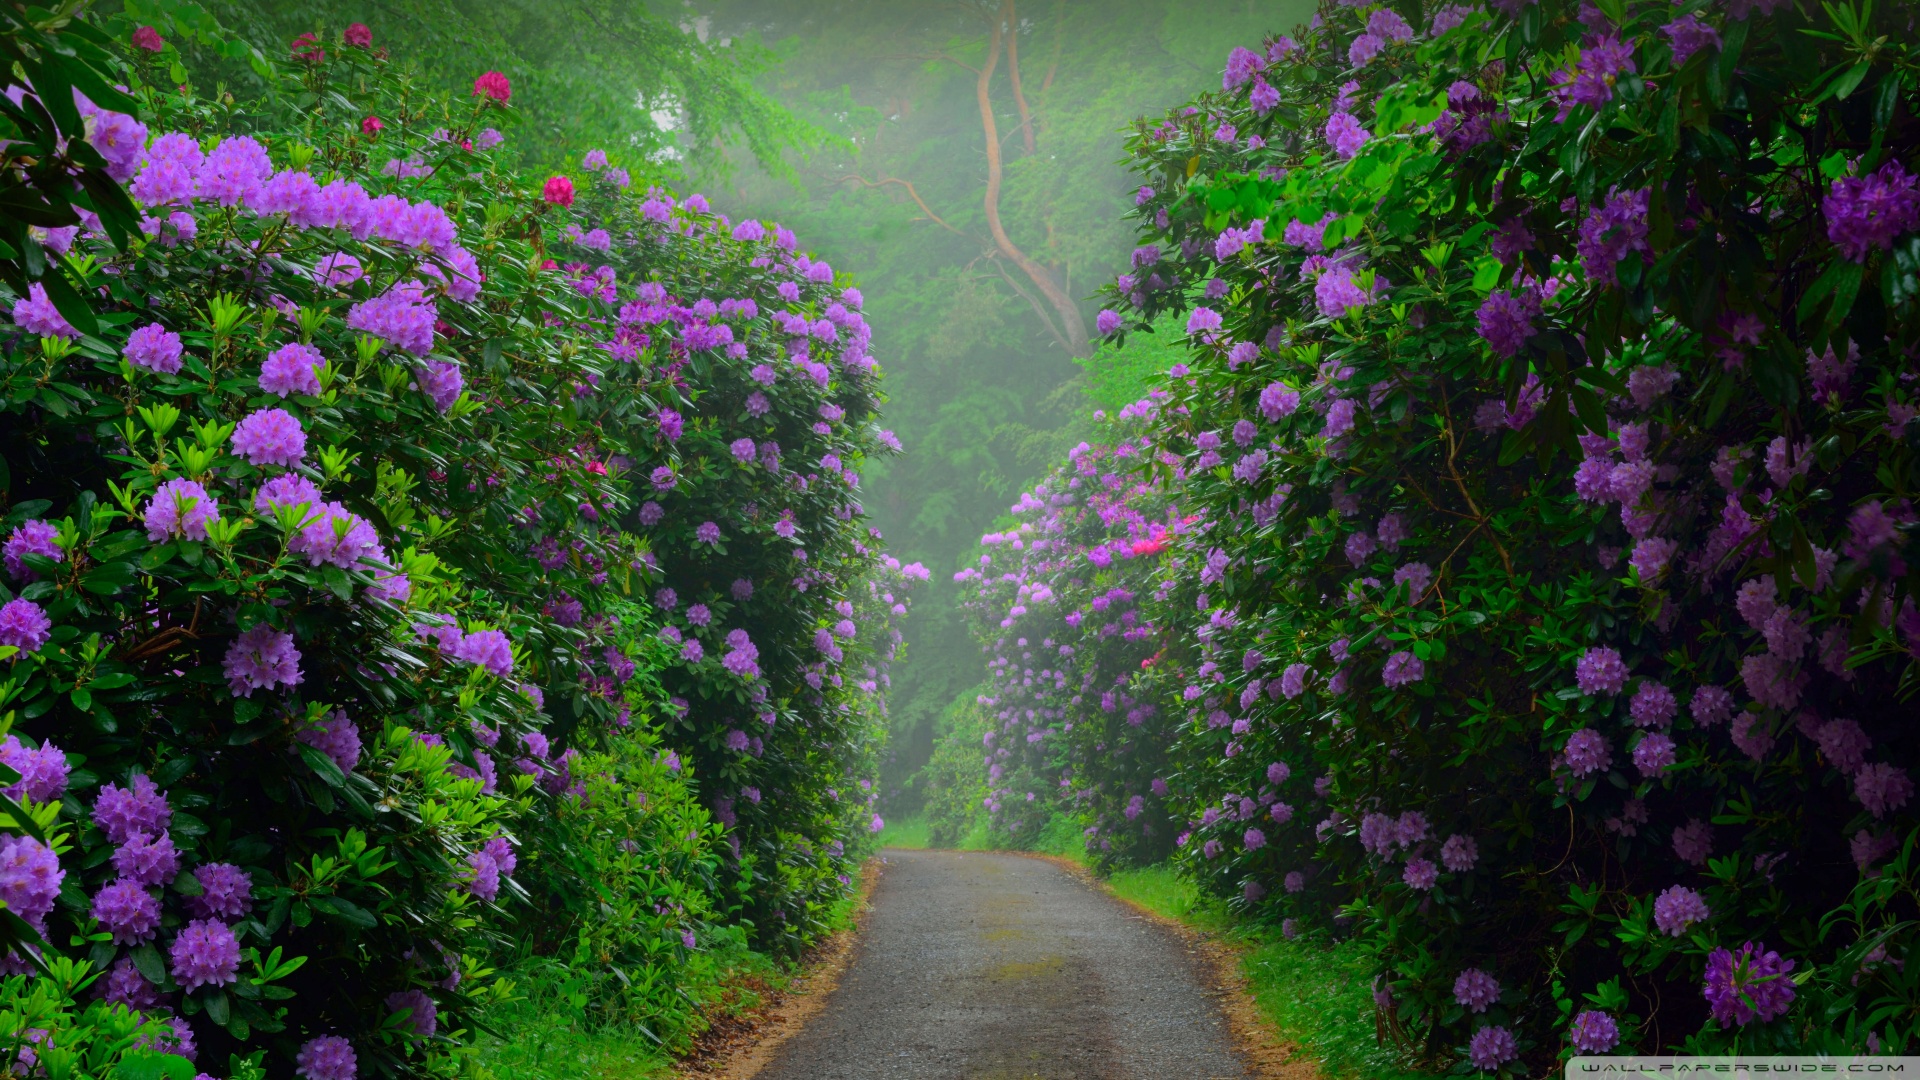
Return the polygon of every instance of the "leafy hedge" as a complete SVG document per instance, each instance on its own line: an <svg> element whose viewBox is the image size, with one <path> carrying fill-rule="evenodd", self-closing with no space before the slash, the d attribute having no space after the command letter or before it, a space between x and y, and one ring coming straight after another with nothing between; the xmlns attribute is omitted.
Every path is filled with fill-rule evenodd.
<svg viewBox="0 0 1920 1080"><path fill-rule="evenodd" d="M1478 7L1325 6L1312 25L1229 57L1222 92L1203 96L1132 135L1142 242L1099 322L1104 334L1183 314L1192 355L1172 370L1143 445L1130 430L1140 486L1161 485L1193 527L1174 531L1144 614L1160 651L1130 691L1164 719L1133 737L1172 757L1183 867L1241 905L1364 938L1377 956L1381 1029L1433 1066L1536 1073L1567 1053L1618 1048L1905 1050L1915 1044L1912 684L1920 623L1912 597L1915 296L1920 260L1911 6L1538 2ZM1026 617L1026 637L1066 636L1067 614L1139 569L1081 558L1017 571L1064 602ZM1103 809L1136 784L1132 754L1057 754L1055 780ZM1066 743L1104 716L1084 694L1036 732ZM1101 828L1145 838L1145 825L1101 810ZM1029 513L1036 537L1081 509Z"/></svg>
<svg viewBox="0 0 1920 1080"><path fill-rule="evenodd" d="M25 227L1 372L0 503L5 509L0 644L14 649L0 685L17 832L0 878L21 971L51 969L7 984L10 1051L81 1052L71 1021L47 1018L81 992L171 1020L155 1050L314 1080L449 1073L486 1006L511 990L491 969L516 940L586 949L610 1019L650 1019L676 1038L692 1020L673 988L689 953L737 922L763 944L794 948L808 933L807 909L844 890L870 815L859 813L889 619L905 613L902 576L860 532L855 468L885 441L869 423L878 369L853 360L819 382L790 364L772 393L781 422L837 399L855 416L813 439L793 434L801 482L763 496L820 555L800 584L726 537L695 558L653 527L660 492L718 511L724 459L690 454L679 438L780 346L780 320L828 315L834 290L784 246L746 238L694 200L666 211L598 155L590 220L569 176L523 181L492 156L515 118L508 80L485 72L464 101L422 95L356 24L335 41L303 36L280 61L258 58L271 91L255 103L195 94L154 27L118 26L126 58L109 58L99 31L77 22L14 33L36 82L9 111L11 158L93 166L77 210L12 210ZM712 659L659 639L685 617L656 590L742 578L765 580L776 614L710 607ZM768 829L720 836L692 795L721 810L746 781L758 781ZM718 753L746 701L773 714L770 761ZM603 249L600 220L623 221L618 268L557 265L572 238ZM47 30L88 41L95 75L69 79ZM123 1050L140 1020L122 1009L106 1022ZM59 118L71 82L85 125Z"/></svg>

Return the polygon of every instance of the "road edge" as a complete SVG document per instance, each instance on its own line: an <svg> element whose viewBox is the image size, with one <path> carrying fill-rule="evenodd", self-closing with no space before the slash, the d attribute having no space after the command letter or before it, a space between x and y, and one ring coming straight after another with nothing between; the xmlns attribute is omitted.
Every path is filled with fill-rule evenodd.
<svg viewBox="0 0 1920 1080"><path fill-rule="evenodd" d="M863 865L850 925L821 941L802 959L799 971L780 988L766 988L760 1004L717 1024L697 1040L692 1050L675 1062L670 1075L678 1080L750 1080L771 1062L778 1049L822 1009L848 965L872 908L871 895L885 873L886 861L877 853Z"/></svg>
<svg viewBox="0 0 1920 1080"><path fill-rule="evenodd" d="M1261 1012L1251 993L1243 963L1250 946L1222 938L1120 896L1087 866L1065 856L1012 851L1004 852L1049 861L1125 907L1180 936L1200 959L1210 979L1212 993L1227 1018L1235 1046L1260 1080L1324 1080L1317 1062L1296 1044L1289 1042Z"/></svg>

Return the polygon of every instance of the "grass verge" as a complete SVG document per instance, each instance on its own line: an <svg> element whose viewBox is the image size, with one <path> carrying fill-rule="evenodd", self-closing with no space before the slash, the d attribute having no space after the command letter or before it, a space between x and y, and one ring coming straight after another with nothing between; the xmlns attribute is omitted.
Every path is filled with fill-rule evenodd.
<svg viewBox="0 0 1920 1080"><path fill-rule="evenodd" d="M807 973L807 963L783 964L736 941L701 954L683 975L685 991L703 1013L704 1025L687 1056L669 1053L652 1033L632 1024L598 1023L586 1015L587 1002L569 979L566 963L543 957L520 964L509 976L515 981L513 1000L490 1008L486 1021L496 1034L477 1037L471 1056L473 1080L669 1080L681 1074L675 1068L685 1060L723 1056L730 1048L711 1044L736 1042L743 1033L749 1040L766 1003L783 998ZM852 927L866 889L857 887L828 911L828 936ZM857 885L864 886L869 863Z"/></svg>
<svg viewBox="0 0 1920 1080"><path fill-rule="evenodd" d="M1216 898L1202 896L1196 886L1167 865L1113 871L1103 883L1116 896L1149 911L1211 935L1236 948L1248 991L1261 1015L1284 1042L1295 1046L1318 1063L1318 1073L1327 1080L1431 1080L1432 1074L1412 1069L1397 1052L1377 1044L1371 996L1371 964L1363 949L1353 941L1336 942L1322 934L1308 933L1289 940L1274 927L1251 923L1232 913ZM1085 865L1082 851L1049 851ZM1057 831L1051 824L1042 840Z"/></svg>

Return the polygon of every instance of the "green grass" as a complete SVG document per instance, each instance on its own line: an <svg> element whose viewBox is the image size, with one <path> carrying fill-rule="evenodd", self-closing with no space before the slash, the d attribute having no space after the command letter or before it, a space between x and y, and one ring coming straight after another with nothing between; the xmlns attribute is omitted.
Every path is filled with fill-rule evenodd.
<svg viewBox="0 0 1920 1080"><path fill-rule="evenodd" d="M486 1022L499 1034L476 1037L470 1076L475 1080L668 1080L674 1075L673 1058L650 1033L631 1024L590 1023L564 962L548 958L525 961L507 974L514 982L514 1001L489 1008ZM750 950L738 940L717 946L698 963L699 972L685 984L685 993L698 1005L712 1005L729 1014L751 1010L762 1001L755 985L784 991L801 970ZM825 917L828 934L852 926L860 893L857 888L834 904ZM919 846L925 846L924 822L918 832Z"/></svg>
<svg viewBox="0 0 1920 1080"><path fill-rule="evenodd" d="M878 837L879 847L888 847L914 849L925 849L929 847L929 823L922 814L907 818L888 821Z"/></svg>

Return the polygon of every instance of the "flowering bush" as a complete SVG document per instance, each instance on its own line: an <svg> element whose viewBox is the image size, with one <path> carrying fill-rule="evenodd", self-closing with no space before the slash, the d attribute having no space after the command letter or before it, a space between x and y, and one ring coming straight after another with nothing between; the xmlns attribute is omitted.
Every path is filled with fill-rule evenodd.
<svg viewBox="0 0 1920 1080"><path fill-rule="evenodd" d="M302 63L245 110L176 86L164 41L136 40L125 78L142 119L79 101L88 145L109 162L142 214L130 238L83 212L78 227L35 227L28 250L72 277L90 312L33 283L8 300L0 432L0 646L9 647L0 705L17 716L1 751L25 814L74 823L47 846L16 838L3 882L16 931L47 956L80 950L105 1001L169 1018L174 1037L156 1048L209 1062L264 1052L311 1080L447 1072L477 1010L502 991L485 965L524 913L573 919L541 930L569 939L605 918L581 879L633 910L620 948L591 955L645 974L649 994L608 1006L624 1016L671 996L674 978L718 904L797 905L766 936L801 941L815 900L845 887L857 838L853 794L879 692L872 677L842 686L838 663L890 649L856 645L816 662L815 624L854 639L823 611L903 587L861 577L881 556L855 536L857 475L877 373L833 399L830 381L782 401L769 429L803 407L829 428L853 411L854 433L778 431L802 458L791 495L768 490L766 531L802 528L816 561L776 582L758 565L730 580L764 581L770 602L810 592L745 629L713 627L729 651L702 668L699 630L669 659L636 640L668 620L637 600L672 579L691 596L713 587L685 553L651 541L663 493L714 471L676 446L680 413L733 394L736 382L664 328L666 286L693 291L725 262L691 230L662 229L624 271L561 269L544 256L573 188L520 181L489 156L513 118L505 79L485 78L470 101L424 105L355 27L337 48L310 35L295 44ZM766 818L735 889L713 896L711 838L681 787L698 774L723 810L751 769L721 766L716 698L789 713L765 787ZM676 771L631 729L669 707L700 761ZM637 664L699 687L696 725ZM643 214L610 177L603 213ZM715 523L693 531L713 551L726 544ZM806 866L796 881L761 868Z"/></svg>
<svg viewBox="0 0 1920 1080"><path fill-rule="evenodd" d="M1327 921L1377 948L1382 1028L1433 1064L1537 1072L1558 1055L1632 1047L1902 1049L1912 1044L1913 752L1901 721L1920 643L1906 474L1918 439L1909 360L1920 243L1909 46L1911 14L1772 2L1718 6L1544 1L1477 7L1327 7L1311 27L1230 56L1223 87L1133 135L1143 246L1113 290L1107 333L1183 312L1193 356L1171 371L1146 466L1202 527L1174 532L1146 615L1162 636L1160 710L1200 703L1168 737L1188 871L1257 910ZM1133 768L1117 756L1079 763L1074 797ZM1053 725L1087 722L1085 700Z"/></svg>

